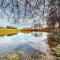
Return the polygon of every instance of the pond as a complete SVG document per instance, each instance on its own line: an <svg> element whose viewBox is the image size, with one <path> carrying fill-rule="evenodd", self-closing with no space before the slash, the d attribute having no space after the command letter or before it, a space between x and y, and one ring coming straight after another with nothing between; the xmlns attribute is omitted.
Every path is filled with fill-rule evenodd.
<svg viewBox="0 0 60 60"><path fill-rule="evenodd" d="M0 55L4 55L10 52L15 52L16 48L18 52L19 50L24 48L28 48L28 46L32 48L33 49L35 49L41 52L46 53L47 53L48 49L49 49L47 43L47 35L46 37L47 34L46 33L42 33L42 35L37 37L36 37L32 34L31 33L27 34L21 33L16 34L18 35L10 36L4 36L0 37Z"/></svg>

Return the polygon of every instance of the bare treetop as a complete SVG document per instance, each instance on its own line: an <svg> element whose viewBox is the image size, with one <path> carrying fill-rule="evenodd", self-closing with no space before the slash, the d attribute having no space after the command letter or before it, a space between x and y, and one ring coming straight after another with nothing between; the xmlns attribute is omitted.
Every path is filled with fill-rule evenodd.
<svg viewBox="0 0 60 60"><path fill-rule="evenodd" d="M47 0L0 0L0 17L4 18L3 17L3 16L7 16L8 20L10 19L14 19L15 21L15 22L20 18L29 18L30 19L37 16L41 18L45 17L44 16L45 10L44 12L46 3L45 1Z"/></svg>

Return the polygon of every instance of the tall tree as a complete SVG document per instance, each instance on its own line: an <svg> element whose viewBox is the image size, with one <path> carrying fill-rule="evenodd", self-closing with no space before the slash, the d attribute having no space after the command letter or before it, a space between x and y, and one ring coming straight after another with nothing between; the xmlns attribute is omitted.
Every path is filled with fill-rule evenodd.
<svg viewBox="0 0 60 60"><path fill-rule="evenodd" d="M30 19L34 17L34 18L39 17L39 19L42 19L44 15L45 4L45 0L0 0L0 9L1 13L0 14L2 17L3 18L5 16L9 17L8 18L8 20L14 20L14 22L20 22L18 20L21 18L26 18ZM42 6L43 6L43 7L42 8Z"/></svg>
<svg viewBox="0 0 60 60"><path fill-rule="evenodd" d="M48 18L47 22L48 26L55 28L55 26L58 22L59 28L60 30L60 11L59 13L60 9L60 0L49 0L49 6L48 4L49 8L48 6L49 10Z"/></svg>

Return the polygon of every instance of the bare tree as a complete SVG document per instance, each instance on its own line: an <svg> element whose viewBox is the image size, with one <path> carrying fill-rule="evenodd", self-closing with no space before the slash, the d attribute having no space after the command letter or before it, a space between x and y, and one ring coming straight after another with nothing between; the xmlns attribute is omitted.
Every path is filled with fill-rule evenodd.
<svg viewBox="0 0 60 60"><path fill-rule="evenodd" d="M9 20L13 19L15 23L16 22L19 22L19 19L22 18L29 18L30 19L37 16L41 18L38 19L43 19L44 17L45 4L45 0L0 0L0 7L1 13L0 14L2 17L2 19L4 15L8 17L8 21ZM43 6L43 7L42 8L42 6Z"/></svg>
<svg viewBox="0 0 60 60"><path fill-rule="evenodd" d="M54 26L58 23L60 29L60 11L59 13L60 7L60 0L49 0L49 14L47 24L48 22L48 26L50 26L54 28L56 27Z"/></svg>

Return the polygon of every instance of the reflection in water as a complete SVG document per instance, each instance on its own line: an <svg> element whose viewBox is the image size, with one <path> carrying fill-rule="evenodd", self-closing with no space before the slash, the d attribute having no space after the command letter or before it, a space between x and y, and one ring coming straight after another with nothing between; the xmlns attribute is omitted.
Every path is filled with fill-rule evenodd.
<svg viewBox="0 0 60 60"><path fill-rule="evenodd" d="M16 48L18 52L20 50L23 49L28 48L28 50L31 50L34 49L44 53L47 53L49 49L47 45L47 40L46 33L43 33L41 36L37 37L36 37L31 34L19 34L12 36L7 36L9 37L6 36L0 37L0 55L5 55L11 52L16 52ZM44 38L43 39L43 37L44 37ZM31 49L31 48L32 48L33 49Z"/></svg>

